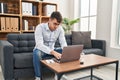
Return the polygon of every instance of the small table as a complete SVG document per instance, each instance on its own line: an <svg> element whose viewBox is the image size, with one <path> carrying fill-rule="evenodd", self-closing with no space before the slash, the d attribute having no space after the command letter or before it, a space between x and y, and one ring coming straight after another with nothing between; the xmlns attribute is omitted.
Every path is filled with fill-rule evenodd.
<svg viewBox="0 0 120 80"><path fill-rule="evenodd" d="M89 68L91 69L91 80L92 80L93 75L94 77L93 72L93 68L99 66L110 64L115 63L116 64L116 68L115 73L116 71L115 76L115 80L118 80L118 72L119 60L110 58L97 55L93 54L87 54L89 55L84 55L84 64L80 64L80 61L79 60L70 62L60 63L54 62L56 63L48 63L44 60L41 60L41 64L45 66L50 69L57 74L58 78L57 76L57 79L60 80L61 76L65 73L71 72L72 71L84 69Z"/></svg>

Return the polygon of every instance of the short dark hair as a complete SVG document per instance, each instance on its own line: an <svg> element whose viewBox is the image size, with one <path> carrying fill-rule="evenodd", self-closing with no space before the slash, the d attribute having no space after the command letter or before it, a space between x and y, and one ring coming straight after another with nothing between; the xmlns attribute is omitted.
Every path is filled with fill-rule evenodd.
<svg viewBox="0 0 120 80"><path fill-rule="evenodd" d="M56 11L52 12L52 13L50 17L51 19L55 19L54 18L58 21L57 22L61 23L62 21L62 16L60 12Z"/></svg>

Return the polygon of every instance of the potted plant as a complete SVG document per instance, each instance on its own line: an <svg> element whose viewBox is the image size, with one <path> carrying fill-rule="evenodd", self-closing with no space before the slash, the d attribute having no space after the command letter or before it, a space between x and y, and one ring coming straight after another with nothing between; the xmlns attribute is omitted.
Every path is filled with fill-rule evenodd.
<svg viewBox="0 0 120 80"><path fill-rule="evenodd" d="M79 22L80 20L80 18L75 19L71 20L68 18L63 18L62 25L64 30L66 34L70 34L72 29L72 27L74 24Z"/></svg>

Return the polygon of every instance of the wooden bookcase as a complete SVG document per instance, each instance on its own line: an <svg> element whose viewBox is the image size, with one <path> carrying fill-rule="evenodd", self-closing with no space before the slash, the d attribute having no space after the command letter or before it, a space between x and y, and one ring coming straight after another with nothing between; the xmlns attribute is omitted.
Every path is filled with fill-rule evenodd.
<svg viewBox="0 0 120 80"><path fill-rule="evenodd" d="M57 11L57 4L53 3L39 1L31 0L0 0L0 40L6 39L6 35L9 33L31 33L31 32L33 33L36 26L40 23L47 22L49 18L49 13L50 15L52 11Z"/></svg>

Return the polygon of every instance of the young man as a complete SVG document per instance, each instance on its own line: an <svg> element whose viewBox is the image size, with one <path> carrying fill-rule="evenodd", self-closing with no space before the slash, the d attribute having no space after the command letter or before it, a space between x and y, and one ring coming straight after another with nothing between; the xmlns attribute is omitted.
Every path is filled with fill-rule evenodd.
<svg viewBox="0 0 120 80"><path fill-rule="evenodd" d="M44 23L40 24L36 27L35 34L35 40L36 44L34 49L33 52L33 60L35 75L36 79L34 80L40 80L41 75L40 72L41 71L40 68L41 67L40 60L43 59L48 56L52 56L51 55L57 58L58 59L62 58L61 57L61 54L59 52L55 51L54 46L57 39L59 39L59 40L61 47L62 48L66 46L67 46L64 34L64 30L63 29L61 25L60 27L60 25L62 21L62 17L60 13L61 12L56 11L52 13L49 19L48 23Z"/></svg>

